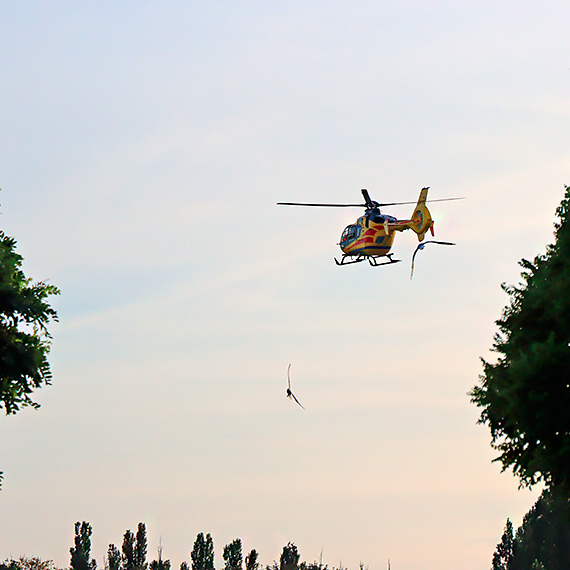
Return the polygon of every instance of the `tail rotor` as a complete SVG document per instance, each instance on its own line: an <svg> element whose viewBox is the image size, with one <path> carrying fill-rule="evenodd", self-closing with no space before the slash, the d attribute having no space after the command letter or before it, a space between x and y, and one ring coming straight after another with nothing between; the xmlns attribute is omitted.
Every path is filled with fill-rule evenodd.
<svg viewBox="0 0 570 570"><path fill-rule="evenodd" d="M422 242L428 229L434 236L434 222L426 203L429 186L422 189L409 226L418 236L418 241Z"/></svg>

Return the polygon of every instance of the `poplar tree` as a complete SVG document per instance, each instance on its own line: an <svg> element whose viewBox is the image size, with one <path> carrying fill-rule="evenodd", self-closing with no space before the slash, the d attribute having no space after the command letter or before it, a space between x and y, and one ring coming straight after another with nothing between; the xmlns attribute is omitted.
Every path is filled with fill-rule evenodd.
<svg viewBox="0 0 570 570"><path fill-rule="evenodd" d="M293 542L289 542L283 549L282 553L280 557L279 570L297 570L299 567L299 562L300 556L297 547Z"/></svg>
<svg viewBox="0 0 570 570"><path fill-rule="evenodd" d="M191 555L192 565L192 570L199 570L214 569L214 546L212 536L208 533L205 537L203 533L199 533L194 543Z"/></svg>
<svg viewBox="0 0 570 570"><path fill-rule="evenodd" d="M134 548L134 566L135 570L147 570L147 544L146 527L144 523L140 522L138 525Z"/></svg>
<svg viewBox="0 0 570 570"><path fill-rule="evenodd" d="M246 556L245 561L246 570L258 570L258 569L260 565L258 561L258 554L256 550L252 549L250 553Z"/></svg>
<svg viewBox="0 0 570 570"><path fill-rule="evenodd" d="M135 537L131 530L127 530L124 535L123 539L122 550L122 570L135 570Z"/></svg>
<svg viewBox="0 0 570 570"><path fill-rule="evenodd" d="M192 570L201 570L206 567L204 566L205 554L205 539L203 533L199 533L196 538L191 553L191 564Z"/></svg>
<svg viewBox="0 0 570 570"><path fill-rule="evenodd" d="M205 553L204 564L205 562L204 568L208 570L214 569L214 544L213 539L210 533L207 533L205 541Z"/></svg>
<svg viewBox="0 0 570 570"><path fill-rule="evenodd" d="M242 546L241 539L237 538L229 544L224 547L223 554L223 558L225 563L224 570L242 570L243 565Z"/></svg>
<svg viewBox="0 0 570 570"><path fill-rule="evenodd" d="M109 544L107 552L107 566L109 570L120 570L121 562L121 553L117 547L113 544Z"/></svg>
<svg viewBox="0 0 570 570"><path fill-rule="evenodd" d="M90 560L91 546L91 538L92 530L91 525L87 522L83 521L82 523L76 522L75 526L74 547L70 548L71 559L70 564L72 570L95 570L97 565L94 559Z"/></svg>

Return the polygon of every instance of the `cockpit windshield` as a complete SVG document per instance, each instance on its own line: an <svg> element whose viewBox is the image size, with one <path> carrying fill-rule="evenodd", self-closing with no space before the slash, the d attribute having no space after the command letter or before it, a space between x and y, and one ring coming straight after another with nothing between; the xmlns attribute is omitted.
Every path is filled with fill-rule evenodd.
<svg viewBox="0 0 570 570"><path fill-rule="evenodd" d="M359 237L361 229L360 225L353 224L346 227L343 232L341 238L341 245L349 241L353 241Z"/></svg>

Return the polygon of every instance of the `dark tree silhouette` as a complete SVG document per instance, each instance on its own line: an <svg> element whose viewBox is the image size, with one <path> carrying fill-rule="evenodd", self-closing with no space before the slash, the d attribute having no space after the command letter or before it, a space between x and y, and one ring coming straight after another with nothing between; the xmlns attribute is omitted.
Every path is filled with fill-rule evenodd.
<svg viewBox="0 0 570 570"><path fill-rule="evenodd" d="M84 521L82 523L76 522L75 527L74 547L70 548L71 559L70 564L72 570L95 570L97 566L94 559L90 560L91 546L91 541L92 529L90 524Z"/></svg>
<svg viewBox="0 0 570 570"><path fill-rule="evenodd" d="M138 525L134 548L134 564L135 570L147 570L147 544L146 527L144 523L140 522Z"/></svg>
<svg viewBox="0 0 570 570"><path fill-rule="evenodd" d="M258 569L260 565L258 561L258 554L256 550L252 549L250 553L246 556L245 560L245 564L246 570L258 570Z"/></svg>
<svg viewBox="0 0 570 570"><path fill-rule="evenodd" d="M191 551L192 570L199 570L214 569L214 546L212 536L208 533L205 537L203 533L199 533L194 543L192 553Z"/></svg>
<svg viewBox="0 0 570 570"><path fill-rule="evenodd" d="M295 544L291 542L284 546L280 557L279 568L281 570L298 570L299 566L299 562L300 556L297 548Z"/></svg>
<svg viewBox="0 0 570 570"><path fill-rule="evenodd" d="M53 561L54 560L45 560L38 557L32 557L20 556L17 560L9 559L1 563L0 564L0 570L58 570Z"/></svg>
<svg viewBox="0 0 570 570"><path fill-rule="evenodd" d="M224 547L223 554L223 558L225 563L224 570L242 570L243 565L242 546L241 539L237 538L229 544Z"/></svg>
<svg viewBox="0 0 570 570"><path fill-rule="evenodd" d="M566 187L565 196L556 212L559 220L555 225L555 242L547 248L546 254L537 256L532 262L521 260L523 284L502 287L510 295L510 302L497 322L499 330L494 339L493 350L500 356L494 365L483 360L484 369L480 384L471 391L472 401L482 409L479 422L489 425L492 438L492 446L501 453L497 458L502 464L504 470L511 468L523 485L532 485L540 481L570 497L570 375L570 215L570 187Z"/></svg>
<svg viewBox="0 0 570 570"><path fill-rule="evenodd" d="M513 526L510 520L507 518L505 529L500 543L498 544L492 560L492 570L511 570L511 566L513 557L514 541Z"/></svg>
<svg viewBox="0 0 570 570"><path fill-rule="evenodd" d="M127 530L124 535L123 539L122 548L122 570L135 570L135 537L131 530Z"/></svg>
<svg viewBox="0 0 570 570"><path fill-rule="evenodd" d="M514 542L514 556L509 570L530 570L534 567L540 568L541 563L547 570L568 570L570 563L570 504L568 500L551 492L544 491L533 507L524 517L521 526L517 529Z"/></svg>
<svg viewBox="0 0 570 570"><path fill-rule="evenodd" d="M121 553L117 547L113 544L109 544L107 552L107 564L108 570L120 570L121 564Z"/></svg>

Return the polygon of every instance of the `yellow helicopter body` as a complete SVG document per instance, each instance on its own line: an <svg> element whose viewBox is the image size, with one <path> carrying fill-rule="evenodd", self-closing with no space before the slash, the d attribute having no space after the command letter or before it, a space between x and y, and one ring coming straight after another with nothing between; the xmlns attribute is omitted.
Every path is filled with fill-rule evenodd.
<svg viewBox="0 0 570 570"><path fill-rule="evenodd" d="M340 247L343 252L343 260L347 257L356 257L353 261L336 262L340 264L344 264L359 261L364 257L368 257L370 262L374 265L379 265L375 262L378 257L388 257L388 263L392 263L390 251L394 241L396 232L412 229L418 236L420 243L424 238L425 234L429 229L434 236L434 223L426 203L428 188L424 188L421 192L412 216L410 220L399 220L391 216L380 214L378 207L372 209L358 219L355 224L347 226L341 236Z"/></svg>

